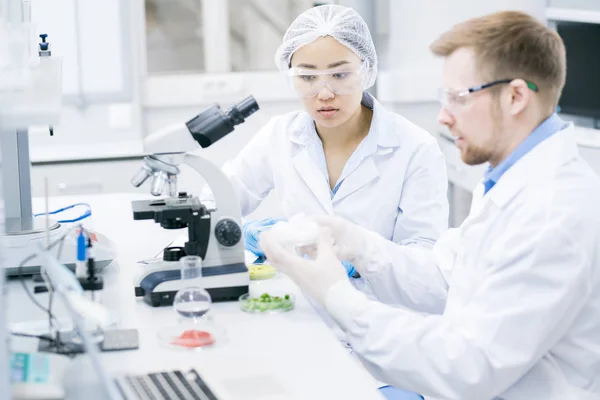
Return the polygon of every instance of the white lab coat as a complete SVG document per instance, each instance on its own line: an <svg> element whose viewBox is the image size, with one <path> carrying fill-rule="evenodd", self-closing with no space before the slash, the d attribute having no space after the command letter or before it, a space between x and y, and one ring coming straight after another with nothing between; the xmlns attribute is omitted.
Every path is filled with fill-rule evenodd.
<svg viewBox="0 0 600 400"><path fill-rule="evenodd" d="M369 253L372 261L364 275L379 296L392 297L388 301L405 304L406 308L393 308L371 301L344 282L334 286L327 298L327 309L346 331L349 342L375 377L431 398L477 400L497 397L502 399L587 400L600 398L600 180L580 157L571 126L542 142L512 166L485 196L481 184L475 191L471 212L463 224L441 236L433 250L398 246L374 236Z"/></svg>
<svg viewBox="0 0 600 400"><path fill-rule="evenodd" d="M288 219L297 213L338 215L379 234L384 238L400 244L423 244L430 247L447 228L448 215L447 178L444 158L435 139L427 132L397 114L388 111L371 96L365 93L362 103L373 107L373 116L370 132L361 145L368 154L344 180L335 196L331 198L327 177L321 171L309 154L310 135L315 133L314 122L305 111L293 112L274 118L258 132L244 149L230 162L226 163L223 169L234 186L240 202L243 217L252 213L266 196L274 189L284 217ZM206 189L201 196L202 202L210 202L212 195Z"/></svg>

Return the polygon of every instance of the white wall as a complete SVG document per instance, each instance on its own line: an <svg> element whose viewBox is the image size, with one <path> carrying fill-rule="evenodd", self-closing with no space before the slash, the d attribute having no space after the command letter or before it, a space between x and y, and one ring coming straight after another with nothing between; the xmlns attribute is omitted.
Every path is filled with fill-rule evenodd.
<svg viewBox="0 0 600 400"><path fill-rule="evenodd" d="M117 61L115 55L100 52L88 61L95 64L95 70L103 71L102 64L112 65L118 61L124 66L123 79L128 79L124 84L128 89L122 93L102 99L93 93L83 93L83 99L72 96L66 97L63 102L60 123L54 127L54 136L50 138L47 129L33 129L30 135L30 145L33 154L40 153L64 152L64 148L85 146L92 147L98 143L111 143L117 146L123 141L140 140L141 126L140 74L142 53L142 39L139 34L141 28L139 19L132 17L140 12L139 1L127 1L120 8L126 23L121 33L125 58ZM52 55L63 57L63 65L70 66L73 54L65 54L60 51L60 34L57 39L51 26L40 25L37 31L50 33L49 39L55 47ZM82 30L81 46L93 49L95 41L102 41L103 31ZM95 18L92 12L83 8L82 12L84 20L79 22L83 25ZM73 69L63 69L63 80L72 80ZM111 25L120 24L120 20L104 20L104 26L111 31ZM49 4L48 9L57 11L60 16L63 12L62 8L53 7ZM97 75L88 77L91 81L106 79ZM66 0L53 0L56 6L62 4ZM79 0L81 5L90 6L85 0ZM50 0L34 0L43 4Z"/></svg>

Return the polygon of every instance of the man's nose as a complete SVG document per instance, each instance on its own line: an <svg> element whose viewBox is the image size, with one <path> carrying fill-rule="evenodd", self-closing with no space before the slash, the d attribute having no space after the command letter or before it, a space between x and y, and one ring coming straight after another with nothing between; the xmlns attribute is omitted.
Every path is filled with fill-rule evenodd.
<svg viewBox="0 0 600 400"><path fill-rule="evenodd" d="M439 123L446 126L451 126L454 122L454 115L450 112L443 106L441 106L438 116L438 123Z"/></svg>

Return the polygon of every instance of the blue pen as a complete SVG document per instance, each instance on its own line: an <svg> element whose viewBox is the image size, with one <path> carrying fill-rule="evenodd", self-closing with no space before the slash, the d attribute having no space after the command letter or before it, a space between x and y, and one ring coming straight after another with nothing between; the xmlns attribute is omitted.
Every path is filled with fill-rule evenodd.
<svg viewBox="0 0 600 400"><path fill-rule="evenodd" d="M79 234L77 238L77 250L76 273L77 278L85 278L87 275L87 269L86 265L87 253L86 238L83 229L80 229Z"/></svg>

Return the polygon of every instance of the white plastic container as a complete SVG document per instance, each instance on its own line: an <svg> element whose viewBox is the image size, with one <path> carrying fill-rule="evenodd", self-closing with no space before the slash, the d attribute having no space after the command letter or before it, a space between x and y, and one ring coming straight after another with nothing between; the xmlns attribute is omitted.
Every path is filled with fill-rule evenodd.
<svg viewBox="0 0 600 400"><path fill-rule="evenodd" d="M316 243L319 235L319 226L314 222L309 220L302 214L297 214L291 218L288 222L280 222L274 225L272 229L281 245L290 251L293 251L301 257L312 258L316 256L317 247Z"/></svg>

